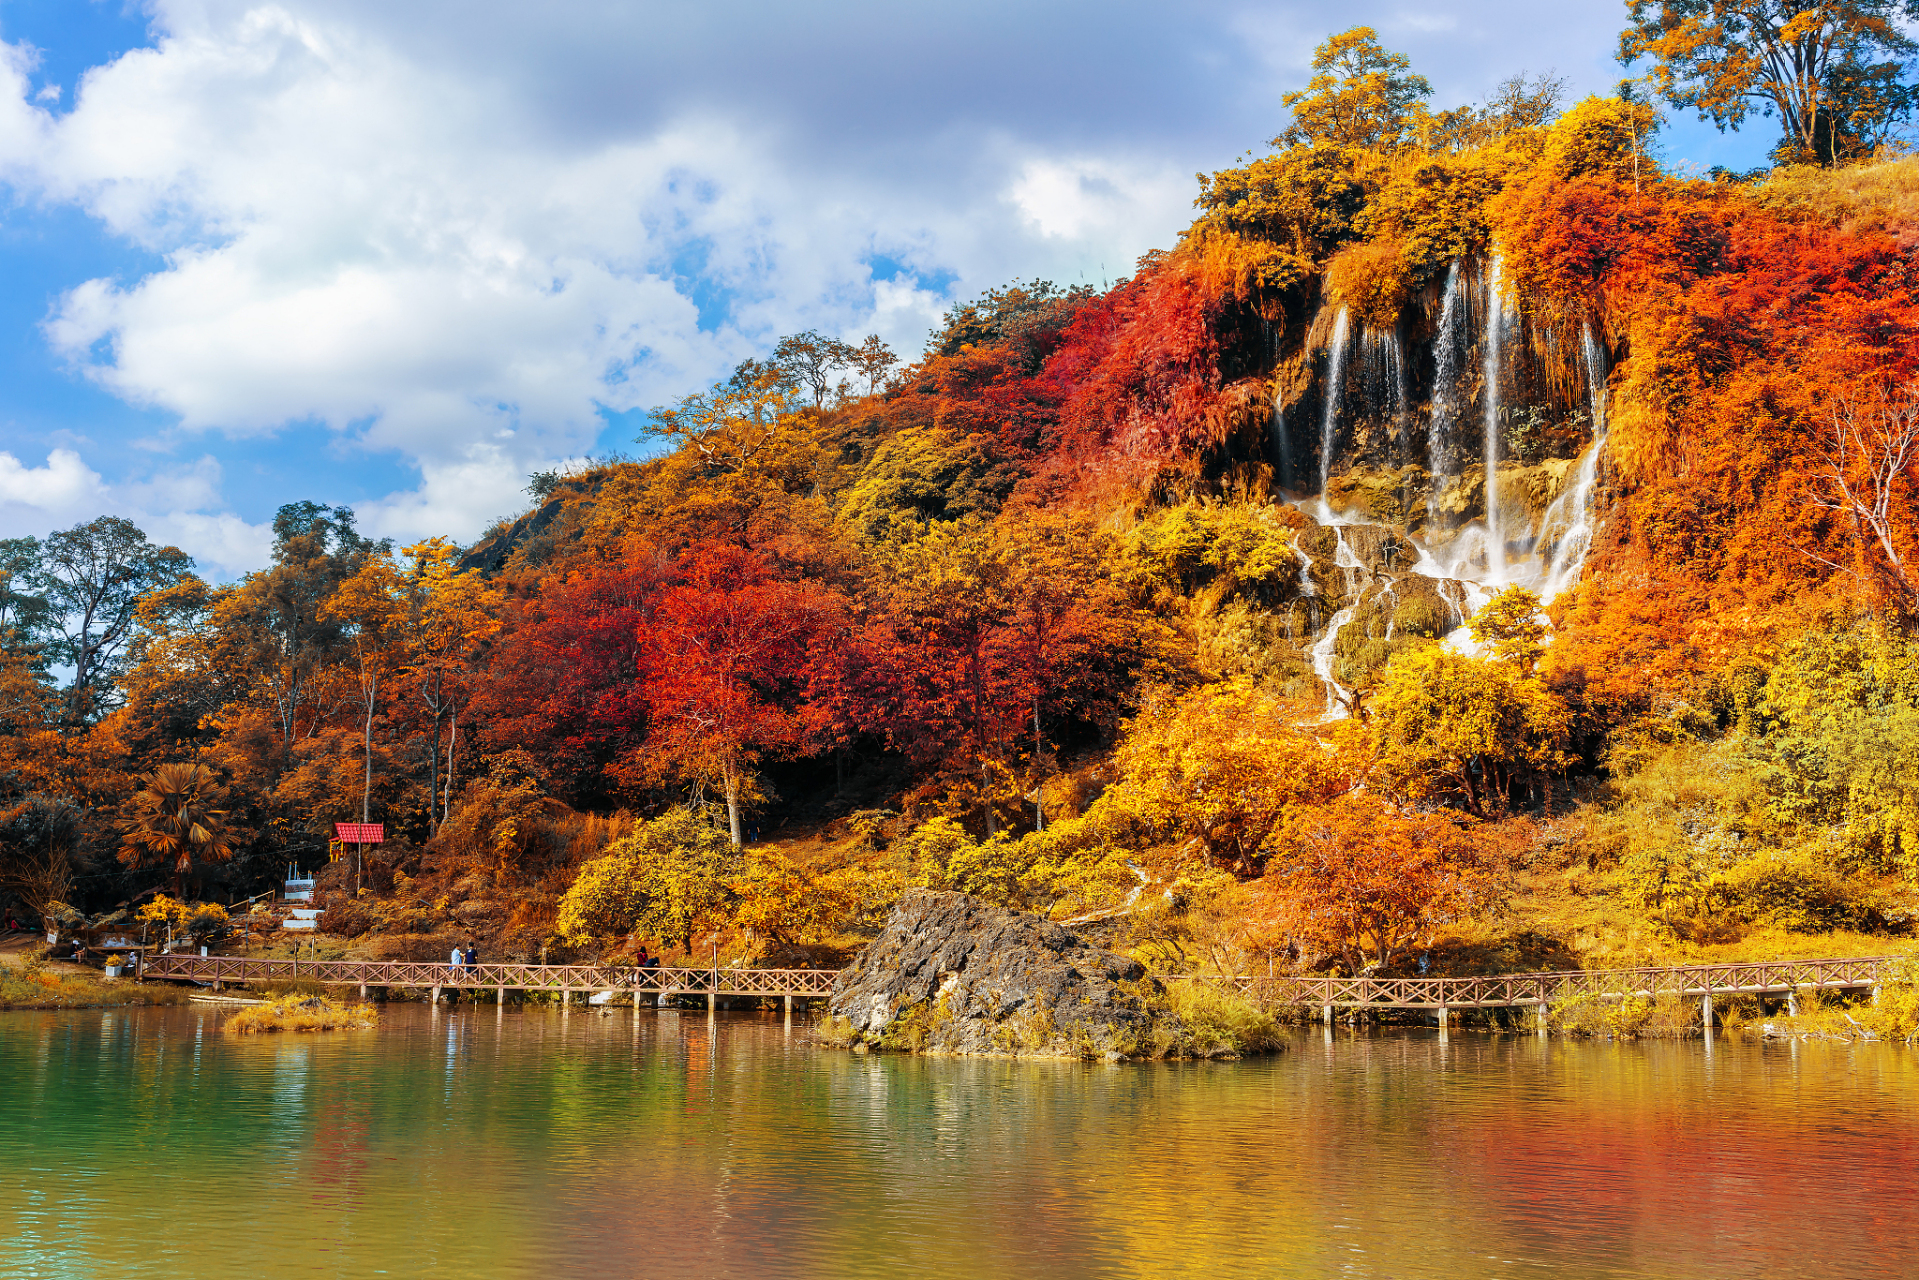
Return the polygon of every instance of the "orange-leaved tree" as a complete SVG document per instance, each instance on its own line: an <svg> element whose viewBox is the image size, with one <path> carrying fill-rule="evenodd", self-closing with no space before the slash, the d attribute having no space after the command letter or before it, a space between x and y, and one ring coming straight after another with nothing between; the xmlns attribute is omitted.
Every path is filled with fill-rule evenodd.
<svg viewBox="0 0 1919 1280"><path fill-rule="evenodd" d="M1451 813L1402 810L1371 794L1354 794L1325 805L1299 809L1285 827L1268 873L1296 939L1340 958L1353 973L1388 967L1411 946L1430 940L1436 928L1462 918L1491 900L1498 885L1492 858L1466 825Z"/></svg>

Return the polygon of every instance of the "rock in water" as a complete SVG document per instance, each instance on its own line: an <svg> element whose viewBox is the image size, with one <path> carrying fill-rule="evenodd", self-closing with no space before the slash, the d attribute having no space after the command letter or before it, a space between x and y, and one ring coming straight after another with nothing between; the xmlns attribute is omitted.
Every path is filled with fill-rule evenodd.
<svg viewBox="0 0 1919 1280"><path fill-rule="evenodd" d="M879 935L836 980L822 1034L831 1042L934 1053L1074 1057L1155 1055L1166 1030L1162 988L1137 961L1090 946L1056 923L995 906L962 893L913 890L903 895Z"/></svg>

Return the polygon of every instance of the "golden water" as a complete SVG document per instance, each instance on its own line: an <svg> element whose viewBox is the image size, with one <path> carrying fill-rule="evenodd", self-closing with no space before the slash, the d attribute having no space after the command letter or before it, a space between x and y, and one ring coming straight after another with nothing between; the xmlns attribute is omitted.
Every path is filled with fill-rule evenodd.
<svg viewBox="0 0 1919 1280"><path fill-rule="evenodd" d="M1267 1276L1474 1277L1515 1275L1700 1277L1919 1275L1919 1055L1900 1047L1581 1043L1463 1034L1304 1035L1277 1059L1231 1064L1073 1064L860 1057L816 1050L765 1014L440 1012L395 1005L379 1032L239 1039L221 1034L218 1012L195 1010L0 1014L0 1277L509 1276Z"/></svg>

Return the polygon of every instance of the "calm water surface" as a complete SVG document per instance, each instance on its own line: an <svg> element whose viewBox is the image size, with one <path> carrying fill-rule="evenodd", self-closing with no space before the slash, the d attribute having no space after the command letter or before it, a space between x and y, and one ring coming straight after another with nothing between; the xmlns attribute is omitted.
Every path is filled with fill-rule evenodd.
<svg viewBox="0 0 1919 1280"><path fill-rule="evenodd" d="M1235 1064L1086 1065L856 1057L816 1050L761 1015L440 1012L394 1005L379 1032L241 1039L224 1035L214 1010L0 1014L0 1277L509 1276L1243 1276L1466 1277L1521 1275L1695 1277L1919 1275L1919 1054L1891 1046L1609 1045L1468 1034L1304 1035L1277 1059Z"/></svg>

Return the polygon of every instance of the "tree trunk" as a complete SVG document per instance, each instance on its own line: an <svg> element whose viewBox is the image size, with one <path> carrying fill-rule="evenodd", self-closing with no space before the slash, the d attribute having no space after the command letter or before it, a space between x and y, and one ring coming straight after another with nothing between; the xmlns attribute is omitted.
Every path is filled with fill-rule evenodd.
<svg viewBox="0 0 1919 1280"><path fill-rule="evenodd" d="M728 812L731 841L735 848L739 848L742 844L741 821L739 803L739 779L734 769L729 766L724 775L724 786Z"/></svg>
<svg viewBox="0 0 1919 1280"><path fill-rule="evenodd" d="M446 783L442 793L442 809L441 818L442 824L450 818L450 809L451 793L455 779L457 745L458 715L456 706L452 719L447 757Z"/></svg>

